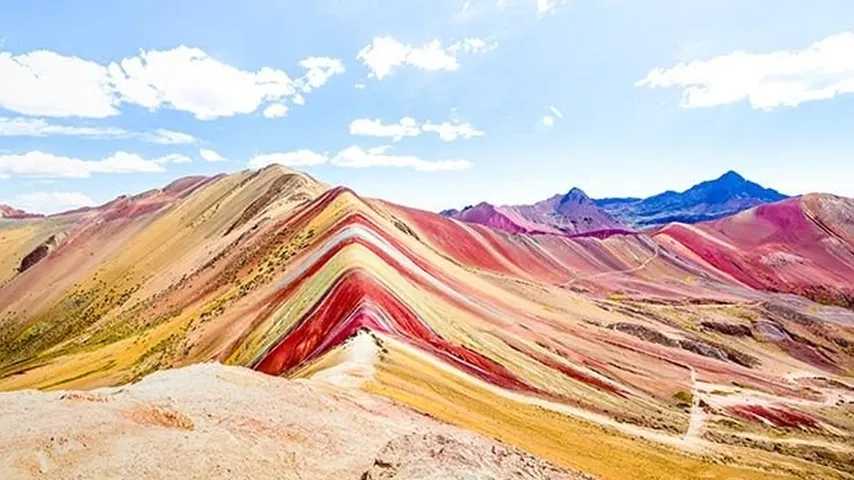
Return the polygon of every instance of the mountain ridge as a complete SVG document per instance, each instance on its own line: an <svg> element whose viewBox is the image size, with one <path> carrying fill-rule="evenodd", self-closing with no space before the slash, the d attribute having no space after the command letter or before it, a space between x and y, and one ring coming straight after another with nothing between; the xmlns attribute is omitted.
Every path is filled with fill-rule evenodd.
<svg viewBox="0 0 854 480"><path fill-rule="evenodd" d="M638 227L660 225L672 222L695 223L728 216L757 205L782 200L788 197L772 189L763 187L746 179L734 171L730 170L716 179L701 182L682 192L668 191L642 199L628 199L606 198L595 201L600 207L631 225Z"/></svg>
<svg viewBox="0 0 854 480"><path fill-rule="evenodd" d="M337 379L432 417L528 451L559 466L610 479L632 470L642 478L793 478L791 469L840 479L851 463L811 445L799 451L786 445L816 438L838 445L834 432L850 430L850 420L832 400L844 390L835 385L854 364L846 345L854 343L854 313L841 307L851 293L846 279L854 273L854 254L849 254L851 201L822 195L772 208L747 210L727 224L574 239L565 233L514 234L362 196L345 187L329 187L304 175L278 168L213 177L123 199L102 211L0 223L0 304L0 390L90 388L128 384L160 370L213 360L292 378L319 375ZM54 246L23 272L15 264L54 235ZM808 376L788 379L776 368L782 361ZM723 440L747 431L759 438L735 446ZM579 192L568 192L554 202L588 204ZM728 268L730 251L737 250L738 269ZM767 444L785 452L785 461L767 451ZM749 277L738 272L763 266ZM768 232L764 242L752 232Z"/></svg>
<svg viewBox="0 0 854 480"><path fill-rule="evenodd" d="M579 187L572 187L566 194L557 194L529 205L513 205L497 206L484 202L458 210L450 209L439 212L445 216L460 220L487 225L513 233L545 233L588 234L597 232L622 231L663 225L672 222L695 223L724 217L757 205L789 198L773 189L763 187L746 179L731 169L716 179L701 182L682 192L670 190L646 198L628 197L609 197L591 200Z"/></svg>

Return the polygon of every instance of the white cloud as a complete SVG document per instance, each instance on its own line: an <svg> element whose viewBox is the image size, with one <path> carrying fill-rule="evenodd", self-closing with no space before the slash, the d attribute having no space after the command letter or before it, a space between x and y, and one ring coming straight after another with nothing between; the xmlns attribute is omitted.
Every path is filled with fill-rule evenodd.
<svg viewBox="0 0 854 480"><path fill-rule="evenodd" d="M326 57L309 57L300 62L306 73L294 81L285 71L265 66L256 71L246 71L217 60L198 48L180 46L169 50L143 50L138 54L107 65L42 50L16 56L0 51L0 75L5 85L0 91L0 107L32 116L62 117L71 116L101 118L118 114L121 104L132 104L151 109L168 108L191 113L198 119L206 120L249 113L271 103L281 103L289 98L302 102L302 95L325 84L331 76L343 73L344 67L340 60Z"/></svg>
<svg viewBox="0 0 854 480"><path fill-rule="evenodd" d="M107 68L97 63L70 56L64 56L51 51L40 50L15 56L7 52L0 52L0 76L4 85L0 90L0 107L27 115L56 117L67 116L77 116L101 118L117 114L117 100L111 91Z"/></svg>
<svg viewBox="0 0 854 480"><path fill-rule="evenodd" d="M113 154L99 161L90 161L86 163L90 173L151 173L164 171L160 164L174 160L175 157L169 155L152 160L147 160L137 154L122 151L118 151Z"/></svg>
<svg viewBox="0 0 854 480"><path fill-rule="evenodd" d="M277 164L285 166L294 167L314 166L326 163L328 159L325 154L316 153L310 150L304 149L290 152L280 152L256 155L249 162L249 167L257 169L273 164Z"/></svg>
<svg viewBox="0 0 854 480"><path fill-rule="evenodd" d="M455 141L459 138L468 139L483 136L484 132L473 127L470 123L448 122L443 122L440 124L435 124L428 121L422 126L422 130L426 132L436 132L442 141L449 142Z"/></svg>
<svg viewBox="0 0 854 480"><path fill-rule="evenodd" d="M360 168L383 167L410 168L419 171L429 172L463 170L471 167L471 163L465 160L453 160L427 161L411 155L394 155L388 153L390 146L383 146L366 149L356 146L350 146L340 151L333 156L304 149L295 151L264 154L258 155L252 158L249 163L249 168L260 168L273 164L277 164L292 167L314 166L328 164L346 168Z"/></svg>
<svg viewBox="0 0 854 480"><path fill-rule="evenodd" d="M96 202L86 194L79 192L32 192L15 196L11 201L5 202L25 211L33 213L52 214L77 209L83 207L88 207L95 206Z"/></svg>
<svg viewBox="0 0 854 480"><path fill-rule="evenodd" d="M366 84L362 83L355 83L354 86L355 89L361 90L366 88Z"/></svg>
<svg viewBox="0 0 854 480"><path fill-rule="evenodd" d="M307 93L316 88L323 86L332 76L344 73L345 69L342 61L338 59L327 57L309 57L300 61L300 66L307 70L304 76L300 81L302 91Z"/></svg>
<svg viewBox="0 0 854 480"><path fill-rule="evenodd" d="M468 38L444 48L439 40L435 39L419 47L405 44L390 36L374 37L371 44L361 49L356 57L371 70L371 76L381 80L399 67L406 65L429 71L453 71L459 68L457 56L460 53L472 54L483 53L495 48L498 44L477 38Z"/></svg>
<svg viewBox="0 0 854 480"><path fill-rule="evenodd" d="M761 54L739 51L705 60L679 64L670 68L657 68L649 72L645 78L637 82L636 86L655 87L674 87L683 89L682 106L688 108L717 106L747 100L753 108L766 110L784 106L793 107L808 101L829 99L842 94L854 92L854 32L845 32L830 36L801 50L783 50Z"/></svg>
<svg viewBox="0 0 854 480"><path fill-rule="evenodd" d="M181 46L170 50L160 51L141 51L138 56L130 57L109 65L110 77L122 100L151 109L155 109L165 105L177 110L190 112L199 119L206 120L254 112L263 102L279 100L294 94L296 90L293 82L286 72L268 67L264 67L256 72L244 71L214 59L200 49Z"/></svg>
<svg viewBox="0 0 854 480"><path fill-rule="evenodd" d="M115 127L76 126L51 123L40 118L13 117L15 118L0 117L0 136L22 136L35 137L58 136L76 136L85 138L104 139L137 139L151 143L164 144L189 144L197 142L196 138L186 133L163 129L158 129L151 132L134 132Z"/></svg>
<svg viewBox="0 0 854 480"><path fill-rule="evenodd" d="M557 9L570 3L569 0L526 0L526 4L533 5L540 17L553 13ZM514 4L518 4L518 1L510 0L497 0L496 4L499 9L503 10Z"/></svg>
<svg viewBox="0 0 854 480"><path fill-rule="evenodd" d="M554 106L552 105L548 107L549 110L556 118L563 119L563 115L561 111Z"/></svg>
<svg viewBox="0 0 854 480"><path fill-rule="evenodd" d="M469 37L451 45L448 50L455 53L457 52L461 52L469 54L477 54L489 52L497 48L498 44L494 41L489 41L476 37Z"/></svg>
<svg viewBox="0 0 854 480"><path fill-rule="evenodd" d="M567 4L569 2L566 0L534 0L536 4L536 8L539 15L545 15L553 12L559 7Z"/></svg>
<svg viewBox="0 0 854 480"><path fill-rule="evenodd" d="M161 165L170 163L179 164L191 163L192 159L186 155L173 153L152 160L153 162Z"/></svg>
<svg viewBox="0 0 854 480"><path fill-rule="evenodd" d="M410 117L402 117L399 122L391 124L385 124L379 119L367 119L365 118L353 120L349 127L350 134L354 135L392 138L394 141L398 141L405 137L417 136L421 134L421 130L416 120Z"/></svg>
<svg viewBox="0 0 854 480"><path fill-rule="evenodd" d="M288 112L288 108L286 105L279 103L274 103L266 107L263 112L263 116L270 119L279 118L286 116Z"/></svg>
<svg viewBox="0 0 854 480"><path fill-rule="evenodd" d="M382 37L375 37L370 45L365 47L358 52L357 58L371 70L373 76L381 80L390 73L395 68L407 62L407 58L412 47L405 45L393 38L388 36Z"/></svg>
<svg viewBox="0 0 854 480"><path fill-rule="evenodd" d="M21 154L0 155L0 177L69 178L85 178L98 173L124 174L133 173L152 173L165 171L160 163L176 162L177 157L168 155L154 160L148 160L136 154L119 151L101 160L92 161L56 155L39 151L33 151Z"/></svg>
<svg viewBox="0 0 854 480"><path fill-rule="evenodd" d="M542 122L544 126L549 127L549 128L554 126L555 122L555 117L551 115L546 115L542 118Z"/></svg>
<svg viewBox="0 0 854 480"><path fill-rule="evenodd" d="M0 117L0 136L18 136L41 137L56 135L69 136L74 136L98 138L126 138L129 132L123 129L112 127L99 127L79 126L59 125L50 123L44 119L36 118L17 117L13 118Z"/></svg>
<svg viewBox="0 0 854 480"><path fill-rule="evenodd" d="M142 138L154 143L169 145L178 144L192 144L198 141L195 137L189 134L181 132L164 129L158 129L151 133L144 133L140 134Z"/></svg>
<svg viewBox="0 0 854 480"><path fill-rule="evenodd" d="M354 135L390 138L396 142L405 137L414 137L426 133L436 133L443 141L448 142L454 141L460 138L469 139L484 135L484 132L475 128L469 123L465 123L454 120L450 122L446 121L438 124L428 121L421 124L412 117L403 117L397 123L385 124L379 119L357 119L352 121L349 128L350 134Z"/></svg>
<svg viewBox="0 0 854 480"><path fill-rule="evenodd" d="M220 162L227 160L217 152L213 150L209 149L200 149L199 153L203 160L210 162Z"/></svg>
<svg viewBox="0 0 854 480"><path fill-rule="evenodd" d="M342 150L329 160L331 164L342 167L355 168L386 167L409 168L419 171L429 172L463 170L471 167L471 163L465 160L453 160L427 161L411 155L395 155L387 153L391 146L383 146L366 149L356 146L351 146Z"/></svg>

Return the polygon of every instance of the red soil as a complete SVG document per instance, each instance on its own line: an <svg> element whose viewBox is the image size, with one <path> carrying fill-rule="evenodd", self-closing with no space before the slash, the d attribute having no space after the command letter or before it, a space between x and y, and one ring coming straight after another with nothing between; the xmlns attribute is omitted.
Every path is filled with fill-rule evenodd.
<svg viewBox="0 0 854 480"><path fill-rule="evenodd" d="M463 346L450 343L439 336L418 318L387 289L364 272L353 270L344 274L313 310L294 327L255 367L259 371L277 375L318 357L327 351L342 343L361 329L368 329L387 334L408 342L441 358L455 366L498 386L516 390L535 391L504 367L486 357Z"/></svg>
<svg viewBox="0 0 854 480"><path fill-rule="evenodd" d="M756 405L740 405L729 407L728 411L737 416L744 419L753 421L764 420L770 422L776 427L793 428L819 428L819 424L817 420L801 412L795 410L782 407L767 407Z"/></svg>

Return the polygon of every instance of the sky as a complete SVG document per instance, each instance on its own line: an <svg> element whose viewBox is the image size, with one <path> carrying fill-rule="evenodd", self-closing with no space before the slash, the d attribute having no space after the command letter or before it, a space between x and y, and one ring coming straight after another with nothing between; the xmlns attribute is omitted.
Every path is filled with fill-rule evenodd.
<svg viewBox="0 0 854 480"><path fill-rule="evenodd" d="M162 187L178 177L233 172L278 163L307 172L328 183L347 185L362 195L435 211L485 201L501 204L530 203L579 186L592 197L652 195L668 189L681 190L730 170L791 195L817 191L854 196L854 1L796 1L476 0L388 1L378 0L258 1L236 2L211 0L174 2L13 2L0 12L0 202L44 214L108 201L117 196Z"/></svg>

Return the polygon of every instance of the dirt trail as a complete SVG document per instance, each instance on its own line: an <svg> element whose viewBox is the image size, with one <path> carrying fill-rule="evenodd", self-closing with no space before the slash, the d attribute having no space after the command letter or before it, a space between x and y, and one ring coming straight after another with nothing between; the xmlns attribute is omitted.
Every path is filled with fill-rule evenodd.
<svg viewBox="0 0 854 480"><path fill-rule="evenodd" d="M685 448L690 449L696 449L702 445L701 440L706 415L703 406L701 391L698 385L696 369L689 365L685 366L690 369L692 388L692 404L690 414L688 427L682 439Z"/></svg>
<svg viewBox="0 0 854 480"><path fill-rule="evenodd" d="M659 257L661 248L657 243L653 241L654 247L654 252L648 257L635 266L625 269L602 272L577 277L562 284L560 286L564 288L567 288L579 281L586 281L613 275L633 273L641 270L645 268L654 260Z"/></svg>

